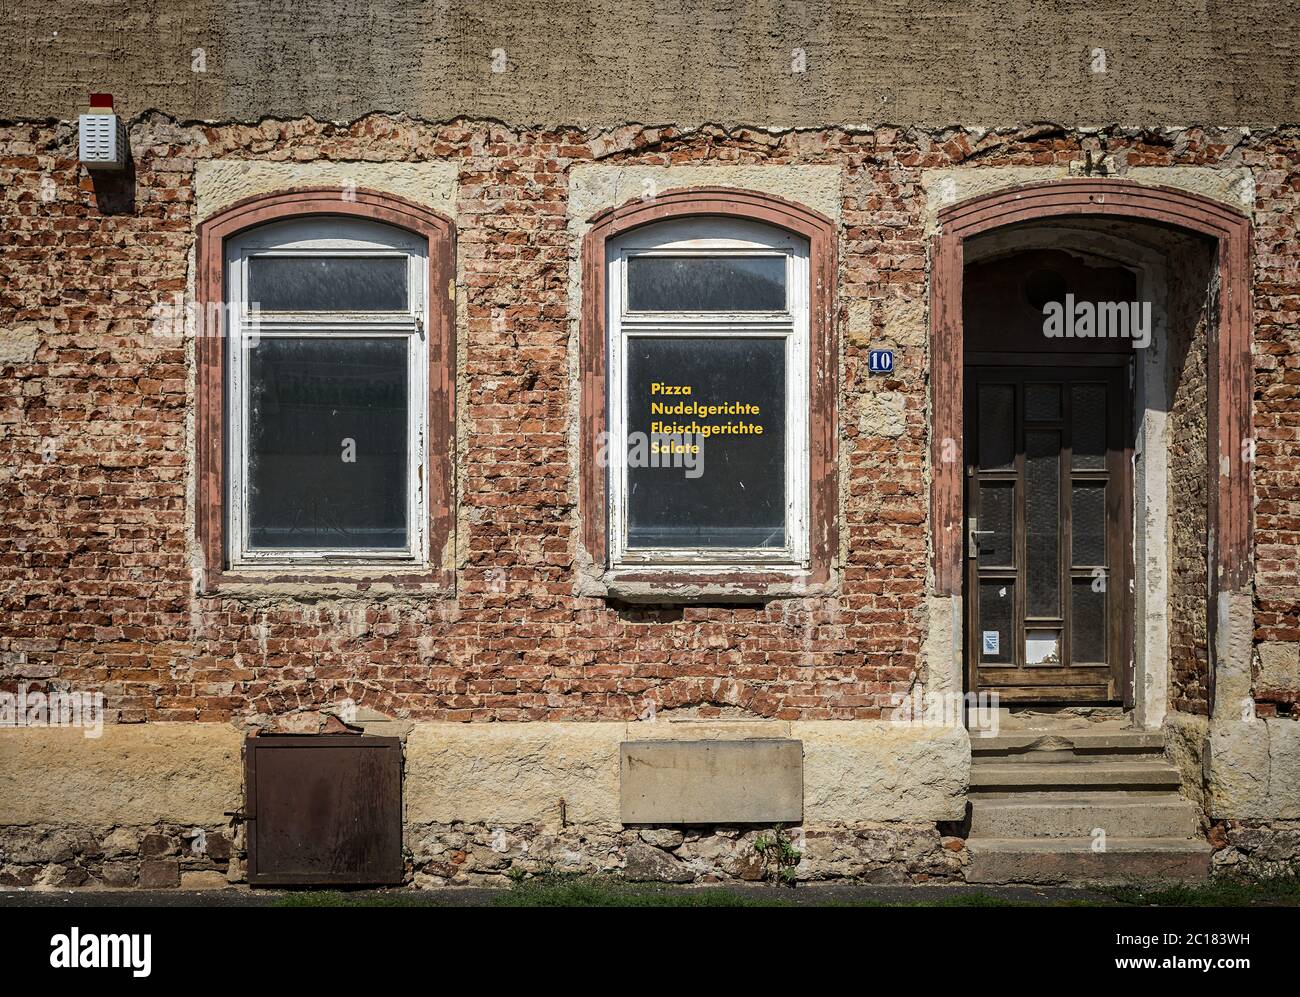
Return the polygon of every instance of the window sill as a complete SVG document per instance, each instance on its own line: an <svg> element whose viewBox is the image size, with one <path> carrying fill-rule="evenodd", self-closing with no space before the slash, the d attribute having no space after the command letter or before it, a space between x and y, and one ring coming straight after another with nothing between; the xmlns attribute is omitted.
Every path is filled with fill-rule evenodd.
<svg viewBox="0 0 1300 997"><path fill-rule="evenodd" d="M305 597L316 598L335 596L350 597L361 595L380 597L390 594L450 595L455 591L455 573L422 566L312 567L288 565L277 565L264 568L241 568L205 573L199 594L252 599Z"/></svg>
<svg viewBox="0 0 1300 997"><path fill-rule="evenodd" d="M621 568L588 579L579 594L600 597L627 603L663 604L668 603L727 603L752 604L785 599L822 597L836 594L837 588L834 579L818 579L805 569L718 570L695 572L674 568L657 569Z"/></svg>

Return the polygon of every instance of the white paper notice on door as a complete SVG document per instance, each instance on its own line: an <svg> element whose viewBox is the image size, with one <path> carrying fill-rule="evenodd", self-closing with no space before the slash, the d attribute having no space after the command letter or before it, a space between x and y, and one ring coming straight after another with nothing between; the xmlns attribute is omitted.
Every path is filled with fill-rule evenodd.
<svg viewBox="0 0 1300 997"><path fill-rule="evenodd" d="M983 653L987 655L996 655L1000 653L1000 631L983 631L982 635L983 645Z"/></svg>

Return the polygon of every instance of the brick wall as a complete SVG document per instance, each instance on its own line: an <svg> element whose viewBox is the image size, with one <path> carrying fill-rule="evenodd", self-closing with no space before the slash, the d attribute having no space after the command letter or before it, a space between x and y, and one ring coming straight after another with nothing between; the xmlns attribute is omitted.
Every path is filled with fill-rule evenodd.
<svg viewBox="0 0 1300 997"><path fill-rule="evenodd" d="M0 255L0 370L6 389L0 399L0 682L104 690L119 720L222 720L307 711L345 698L412 718L482 720L630 718L646 709L809 719L877 717L920 669L927 546L925 346L899 343L895 375L870 387L902 395L907 432L877 437L858 423L870 337L843 337L841 586L838 597L784 600L761 607L630 608L573 596L577 484L568 449L572 405L565 172L576 163L810 163L843 168L840 317L852 308L883 335L887 314L927 293L922 169L955 165L1047 165L1080 160L1082 136L1051 127L996 132L871 130L769 133L743 129L518 130L475 121L433 125L374 115L344 127L305 120L248 125L182 126L151 115L133 125L134 184L87 178L75 161L75 130L65 123L0 126L0 208L6 247ZM454 161L459 169L458 229L462 291L456 597L196 597L190 496L191 345L149 333L149 308L186 288L191 264L195 161L215 159ZM1300 137L1293 133L1108 131L1101 139L1118 166L1247 165L1256 175L1257 458L1255 472L1260 639L1300 640L1296 468L1300 466L1300 255L1294 235L1300 199Z"/></svg>
<svg viewBox="0 0 1300 997"><path fill-rule="evenodd" d="M1255 269L1255 352L1256 376L1254 413L1255 459L1254 463L1256 586L1256 641L1295 644L1300 641L1300 383L1300 338L1297 334L1300 304L1300 150L1295 136L1253 155L1257 191ZM1300 699L1300 675L1292 675L1289 687L1256 688L1257 698L1269 704L1260 708L1265 714L1281 705L1291 709Z"/></svg>

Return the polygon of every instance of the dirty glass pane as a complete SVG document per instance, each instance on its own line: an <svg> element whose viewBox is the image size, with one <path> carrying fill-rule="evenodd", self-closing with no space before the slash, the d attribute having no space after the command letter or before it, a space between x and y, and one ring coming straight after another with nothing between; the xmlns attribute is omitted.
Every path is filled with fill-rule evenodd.
<svg viewBox="0 0 1300 997"><path fill-rule="evenodd" d="M734 337L649 338L635 337L628 340L626 393L628 441L626 495L629 548L735 547L740 548L782 548L786 542L786 381L784 340Z"/></svg>
<svg viewBox="0 0 1300 997"><path fill-rule="evenodd" d="M1079 579L1072 584L1072 664L1106 663L1106 593L1104 589L1097 591L1102 585L1102 579Z"/></svg>
<svg viewBox="0 0 1300 997"><path fill-rule="evenodd" d="M1014 494L1014 482L982 482L979 487L979 502L978 529L985 532L978 536L978 563L981 567L998 566L1010 566L1014 563L1013 548Z"/></svg>
<svg viewBox="0 0 1300 997"><path fill-rule="evenodd" d="M981 580L979 584L979 612L980 620L977 633L981 663L1008 664L1013 663L1013 636L1014 582L1007 580Z"/></svg>
<svg viewBox="0 0 1300 997"><path fill-rule="evenodd" d="M984 470L1008 469L1013 466L1015 451L1015 386L1007 384L980 384L978 389L979 451L979 469Z"/></svg>
<svg viewBox="0 0 1300 997"><path fill-rule="evenodd" d="M1025 387L1025 419L1031 421L1051 421L1061 418L1061 390L1059 384L1045 383L1028 383Z"/></svg>
<svg viewBox="0 0 1300 997"><path fill-rule="evenodd" d="M786 256L738 256L706 257L633 256L627 259L628 310L634 311L786 311Z"/></svg>
<svg viewBox="0 0 1300 997"><path fill-rule="evenodd" d="M1059 615L1059 533L1060 517L1059 494L1059 462L1060 434L1055 431L1027 431L1026 436L1025 466L1026 584L1026 611L1028 616L1051 617Z"/></svg>
<svg viewBox="0 0 1300 997"><path fill-rule="evenodd" d="M248 431L249 543L253 549L402 548L407 547L407 340L403 338L262 338L249 348Z"/></svg>
<svg viewBox="0 0 1300 997"><path fill-rule="evenodd" d="M1072 466L1076 469L1104 469L1106 450L1106 426L1108 414L1106 410L1106 386L1102 384L1074 384L1072 388Z"/></svg>
<svg viewBox="0 0 1300 997"><path fill-rule="evenodd" d="M1062 631L1058 629L1025 629L1025 654L1024 661L1026 666L1047 665L1058 665L1062 663L1061 642Z"/></svg>
<svg viewBox="0 0 1300 997"><path fill-rule="evenodd" d="M334 257L313 255L309 256L253 256L248 261L248 302L264 311L406 311L408 307L408 257Z"/></svg>
<svg viewBox="0 0 1300 997"><path fill-rule="evenodd" d="M1075 567L1106 566L1105 492L1106 486L1104 482L1075 482L1072 487L1072 562Z"/></svg>

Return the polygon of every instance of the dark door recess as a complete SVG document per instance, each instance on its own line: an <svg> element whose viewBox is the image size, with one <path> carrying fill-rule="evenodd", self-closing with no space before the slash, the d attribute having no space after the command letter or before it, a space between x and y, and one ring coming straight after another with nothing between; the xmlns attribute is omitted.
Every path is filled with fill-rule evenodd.
<svg viewBox="0 0 1300 997"><path fill-rule="evenodd" d="M400 884L403 880L401 788L401 744L398 738L346 735L315 736L259 736L246 739L246 808L248 851L248 877L250 885L367 885Z"/></svg>
<svg viewBox="0 0 1300 997"><path fill-rule="evenodd" d="M1044 308L1048 302L1139 302L1137 279L1130 269L1056 250L1032 250L970 264L964 284L965 389L964 436L966 659L968 689L995 692L1007 703L1132 703L1133 633L1133 480L1132 381L1139 351L1129 338L1047 337Z"/></svg>

